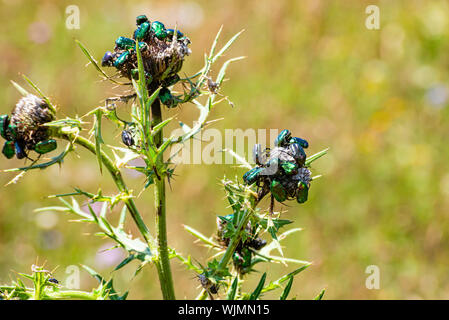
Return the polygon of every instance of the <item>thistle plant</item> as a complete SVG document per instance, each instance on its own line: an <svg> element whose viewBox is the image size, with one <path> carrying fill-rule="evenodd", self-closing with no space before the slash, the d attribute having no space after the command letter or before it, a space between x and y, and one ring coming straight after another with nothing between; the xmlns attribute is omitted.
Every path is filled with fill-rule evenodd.
<svg viewBox="0 0 449 320"><path fill-rule="evenodd" d="M253 167L240 156L229 150L249 171L242 180L224 178L222 182L229 205L228 212L217 217L217 233L209 237L185 225L186 230L216 252L208 261L202 263L180 253L170 246L167 237L167 217L166 186L176 169L168 152L171 148L182 145L211 123L208 119L215 106L224 101L231 102L219 92L230 64L244 57L230 58L222 64L217 74L213 76L211 69L239 36L241 31L227 41L221 49L217 50L221 29L217 34L202 68L191 76L180 76L184 61L191 53L189 47L190 39L175 27L171 29L157 21L151 21L143 14L135 19L137 27L130 37L118 37L112 50L105 53L100 64L81 42L76 42L89 61L105 80L125 88L124 95L105 98L104 106L96 107L83 116L57 118L58 109L42 91L28 77L23 78L37 92L33 95L14 81L13 84L23 96L10 115L0 116L0 134L6 141L2 151L6 158L25 158L31 161L30 165L3 171L19 173L10 182L15 183L28 171L62 164L66 156L79 148L85 148L95 156L100 173L108 171L117 189L116 194L106 195L100 190L95 192L77 187L69 192L50 196L58 199L62 205L40 208L35 211L52 211L69 213L78 217L77 221L97 225L97 235L111 239L127 253L127 257L114 268L116 272L132 261L140 261L135 275L148 265L155 265L158 275L163 299L176 299L170 263L170 259L176 259L196 274L201 288L197 299L223 297L230 299L260 299L265 292L283 287L280 299L286 299L292 286L294 276L308 267L310 262L283 257L280 241L299 228L280 233L281 228L293 222L280 218L281 213L274 211L274 200L281 202L296 198L299 203L305 203L312 179L309 167L312 162L325 154L326 150L307 158L303 149L307 147L305 140L291 137L289 132L282 132L273 150L261 152L260 145L255 148L256 167ZM113 278L106 279L87 266L82 267L99 281L99 286L90 292L64 289L43 266L32 266L32 274L19 274L33 284L27 287L20 278L11 285L0 286L0 297L6 299L126 299L127 293L120 294L113 288ZM294 263L300 266L279 279L267 283L267 274L263 274L256 288L245 293L243 287L244 280L255 271L255 264L262 263ZM194 106L200 113L192 128L180 122L183 133L177 136L164 136L164 130L175 118L162 119L162 108L175 108L181 104ZM134 200L149 189L153 189L154 199L155 234L151 233ZM115 146L106 144L102 137L102 121L112 121L121 131L121 141ZM122 174L124 168L144 174L145 182L142 190L136 194L128 188ZM140 233L137 238L125 230L125 225L130 223L129 215ZM124 118L118 116L117 109L123 104L131 104L131 112ZM65 143L62 153L46 160L41 157L57 149L57 144ZM271 196L271 204L268 210L257 207L266 195ZM118 223L112 223L110 215L115 208L121 208ZM103 202L100 212L95 212L93 204ZM132 165L131 161L139 158L143 165ZM277 160L275 172L268 170L271 166ZM81 201L87 202L87 211L82 209ZM269 241L262 239L264 234L269 234ZM279 255L271 254L278 249Z"/></svg>

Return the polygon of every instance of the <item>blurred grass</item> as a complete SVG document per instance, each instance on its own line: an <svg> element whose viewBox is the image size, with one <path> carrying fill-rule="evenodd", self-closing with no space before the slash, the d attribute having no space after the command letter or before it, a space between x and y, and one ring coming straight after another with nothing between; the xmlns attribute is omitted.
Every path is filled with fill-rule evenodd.
<svg viewBox="0 0 449 320"><path fill-rule="evenodd" d="M60 108L60 116L83 114L120 90L100 81L92 66L84 67L87 61L73 40L78 39L100 60L104 52L111 49L117 36L132 34L135 16L142 13L171 25L175 24L192 39L192 54L183 65L188 75L202 66L203 58L220 26L224 23L223 40L242 29L246 30L227 56L248 56L230 68L223 90L236 105L233 109L224 103L214 111L213 118L226 118L213 126L223 132L225 128L287 128L310 142L309 155L330 146L330 153L315 164L313 172L325 175L313 184L308 202L301 206L290 203L285 217L296 220L294 226L305 228L284 242L286 256L313 261L313 265L295 280L290 295L309 300L326 287L325 298L350 299L448 299L449 281L446 268L449 263L448 240L449 149L445 143L448 131L449 23L448 1L237 1L110 1L106 2L80 1L23 1L3 0L0 5L2 32L0 39L0 87L1 113L9 113L19 96L9 81L22 82L19 72L28 75ZM115 191L108 176L98 177L97 163L91 155L79 150L80 158L68 157L61 169L55 167L45 171L27 173L19 184L0 188L0 282L8 282L14 271L28 271L36 256L50 268L57 266L56 277L64 280L67 265L85 263L107 276L114 266L114 255L99 254L106 241L83 234L97 231L89 226L67 222L73 217L34 214L32 209L57 203L44 197L49 194L69 192L75 185L94 191L101 185L105 193ZM190 225L206 234L215 232L215 215L227 213L219 180L224 175L241 175L243 170L227 165L186 165L177 167L177 176L168 195L169 243L181 252L203 261L209 255L206 250L193 243L193 238L182 229L182 224ZM160 298L155 269L147 268L132 282L132 265L117 274L118 288L130 291L130 298ZM194 298L198 281L173 261L177 298ZM380 8L381 29L373 32L365 28L365 6L376 3ZM65 7L77 4L81 12L81 30L65 29ZM379 266L381 274L380 290L367 290L365 268L373 264ZM146 219L152 224L151 191L137 201ZM188 104L165 114L192 121L196 114ZM107 143L118 140L119 131L112 126L105 126L104 137ZM284 266L270 267L267 280L275 280L286 270ZM95 283L82 271L81 289L90 289ZM20 161L1 159L0 170L20 165ZM135 191L144 183L138 178L128 177ZM0 180L2 186L14 176L2 173ZM256 277L249 283L255 287Z"/></svg>

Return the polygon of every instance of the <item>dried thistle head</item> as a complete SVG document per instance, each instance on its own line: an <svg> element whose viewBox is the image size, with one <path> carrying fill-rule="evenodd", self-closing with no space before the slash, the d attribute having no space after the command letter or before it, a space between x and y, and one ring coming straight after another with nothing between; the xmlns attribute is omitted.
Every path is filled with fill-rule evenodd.
<svg viewBox="0 0 449 320"><path fill-rule="evenodd" d="M43 125L55 119L55 115L44 100L31 94L20 99L13 110L11 116L5 115L1 116L0 120L0 124L2 136L6 141L2 151L7 158L11 158L15 155L20 159L28 156L26 150L33 150L41 154L52 151L56 148L56 140L49 139L51 134L49 128Z"/></svg>
<svg viewBox="0 0 449 320"><path fill-rule="evenodd" d="M25 141L27 148L32 149L39 142L45 140L49 137L49 132L48 128L42 125L55 119L54 115L44 100L35 96L36 95L29 94L18 101L11 115L10 122L10 128L14 129L14 133L10 132L11 135L15 134L15 139L21 140Z"/></svg>
<svg viewBox="0 0 449 320"><path fill-rule="evenodd" d="M180 32L172 29L166 29L162 23L157 21L150 22L145 15L141 15L136 18L137 28L133 35L133 39L124 37L117 38L115 47L113 52L106 52L102 61L102 66L107 66L114 67L118 70L120 75L129 79L137 78L138 68L137 55L135 51L137 42L142 55L142 59L147 78L151 79L152 85L156 87L160 85L165 86L173 85L169 82L176 79L177 73L181 70L184 58L192 52L188 47L190 40Z"/></svg>

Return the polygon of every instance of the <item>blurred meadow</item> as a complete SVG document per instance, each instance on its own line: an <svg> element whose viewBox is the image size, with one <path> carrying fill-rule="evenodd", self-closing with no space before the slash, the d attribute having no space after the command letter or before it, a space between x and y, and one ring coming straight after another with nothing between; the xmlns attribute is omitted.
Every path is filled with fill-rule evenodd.
<svg viewBox="0 0 449 320"><path fill-rule="evenodd" d="M222 42L240 30L245 29L226 57L245 55L246 59L231 65L222 90L236 105L232 109L225 101L212 112L211 119L225 118L212 126L217 129L287 129L309 141L308 156L330 146L329 154L313 164L313 173L324 175L312 184L309 200L303 205L288 201L284 217L295 221L291 226L304 228L283 242L285 256L314 262L312 266L295 278L291 295L301 299L312 299L323 288L327 288L325 299L449 299L449 233L449 148L444 141L449 135L449 1L326 1L322 0L288 1L246 0L210 1L36 1L0 0L0 53L0 114L9 113L20 96L9 80L26 86L20 74L28 75L59 107L59 117L82 115L122 89L102 81L74 41L79 39L99 61L119 35L130 36L135 27L135 17L140 14L179 28L191 38L192 55L185 60L183 71L191 75L200 68L218 29L223 25ZM79 149L79 157L69 156L62 166L27 173L18 183L3 187L15 175L0 173L0 283L8 283L19 272L28 272L37 258L50 269L57 267L54 275L64 283L66 267L80 263L88 265L107 277L125 255L120 249L104 252L112 242L93 236L96 227L70 222L73 216L33 212L35 208L57 205L57 200L44 198L51 194L66 193L78 186L95 192L100 186L106 194L115 190L107 173L100 177L95 157ZM229 213L219 181L224 176L241 176L245 170L235 165L192 165L179 165L168 193L168 236L170 245L202 262L211 254L182 228L189 225L207 235L215 233L215 216ZM147 267L133 280L134 263L114 274L117 290L129 292L132 299L161 299L156 269ZM196 298L199 282L176 261L172 261L177 298ZM149 226L153 225L152 191L147 191L136 202ZM165 112L165 116L175 116L187 123L196 118L196 111L189 103ZM367 30L365 9L370 3L380 7L380 30ZM80 30L67 30L65 8L76 4L80 10ZM371 264L380 268L380 290L367 290L365 270ZM120 131L105 121L103 136L107 143L118 143ZM270 267L268 279L273 281L295 265ZM86 272L81 271L81 289L89 290L97 284ZM124 173L132 189L140 190L144 179ZM22 166L24 161L2 159L0 169ZM258 271L267 271L267 265L260 264ZM253 287L258 276L248 283Z"/></svg>

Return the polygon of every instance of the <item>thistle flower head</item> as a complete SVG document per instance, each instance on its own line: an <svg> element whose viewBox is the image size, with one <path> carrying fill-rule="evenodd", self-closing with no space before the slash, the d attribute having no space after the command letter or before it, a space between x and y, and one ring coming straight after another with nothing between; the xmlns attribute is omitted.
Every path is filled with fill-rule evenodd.
<svg viewBox="0 0 449 320"><path fill-rule="evenodd" d="M0 134L6 141L3 146L2 153L6 158L10 159L16 155L18 159L28 157L27 150L33 150L40 154L43 154L54 150L57 146L55 139L49 139L51 133L49 128L43 125L55 119L53 111L44 100L30 94L20 99L12 112L11 116L5 115L0 115Z"/></svg>
<svg viewBox="0 0 449 320"><path fill-rule="evenodd" d="M165 86L173 85L165 82L176 78L177 73L181 70L184 58L192 52L188 47L190 40L179 31L168 29L160 22L156 21L150 22L146 16L141 15L136 18L137 29L135 30L132 38L121 37L117 38L113 52L108 51L104 56L102 62L103 66L115 67L119 71L120 75L129 79L137 78L138 71L138 64L136 50L136 43L141 53L143 64L147 78L151 79L152 85L156 87L160 85Z"/></svg>
<svg viewBox="0 0 449 320"><path fill-rule="evenodd" d="M28 95L20 99L13 110L9 122L9 128L7 128L6 133L8 140L15 141L23 141L25 147L29 150L34 149L37 143L41 142L49 138L50 134L49 129L42 124L55 120L55 116L47 104L43 99L39 98L29 93Z"/></svg>
<svg viewBox="0 0 449 320"><path fill-rule="evenodd" d="M283 130L275 140L275 147L271 150L262 151L260 145L255 145L253 151L257 166L244 174L243 178L246 184L251 184L255 183L260 189L262 196L269 193L279 202L283 202L290 199L296 198L298 203L303 203L307 200L311 179L311 173L309 169L305 167L306 155L304 149L308 147L308 141L297 137L292 137L289 130Z"/></svg>

